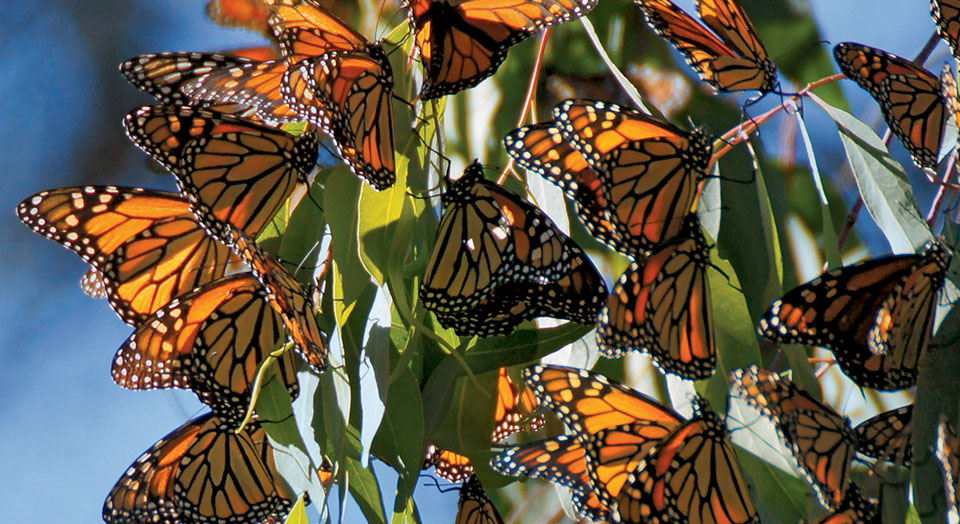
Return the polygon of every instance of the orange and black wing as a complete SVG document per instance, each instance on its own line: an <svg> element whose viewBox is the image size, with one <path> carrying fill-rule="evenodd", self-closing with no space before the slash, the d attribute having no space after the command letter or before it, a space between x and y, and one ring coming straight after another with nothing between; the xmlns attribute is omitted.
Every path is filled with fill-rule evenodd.
<svg viewBox="0 0 960 524"><path fill-rule="evenodd" d="M699 182L703 179L710 157L711 148L708 138L699 130L686 132L666 122L655 119L635 110L600 101L568 100L554 108L554 116L565 137L583 156L599 176L611 222L616 229L620 240L628 246L633 258L647 256L658 246L679 235L695 201Z"/></svg>
<svg viewBox="0 0 960 524"><path fill-rule="evenodd" d="M239 434L210 413L190 421L163 438L143 454L130 466L110 492L103 506L103 520L109 524L127 524L137 522L164 524L178 524L182 522L216 522L257 523L270 519L283 520L292 504L291 497L275 469L272 449L263 430L255 423Z"/></svg>
<svg viewBox="0 0 960 524"><path fill-rule="evenodd" d="M368 40L325 8L310 0L265 0L272 8L270 24L274 34L280 44L282 51L288 62L292 65L308 57L316 57L332 51L355 51L367 49Z"/></svg>
<svg viewBox="0 0 960 524"><path fill-rule="evenodd" d="M712 310L707 273L709 254L695 214L691 215L685 235L655 252L641 264L632 263L618 281L600 313L597 339L600 352L608 358L617 358L632 350L648 351L660 372L675 374L687 379L701 379L711 376L715 371L716 351L713 331Z"/></svg>
<svg viewBox="0 0 960 524"><path fill-rule="evenodd" d="M710 409L705 400L698 396L694 401L694 417L655 445L637 468L630 472L613 508L614 521L629 524L641 524L649 522L669 522L674 523L705 522L755 524L760 521L724 423L717 414Z"/></svg>
<svg viewBox="0 0 960 524"><path fill-rule="evenodd" d="M492 458L490 464L493 469L504 475L517 477L524 476L543 479L570 488L572 501L578 515L596 521L608 521L610 517L609 511L594 491L587 468L586 449L580 441L571 435L562 435L555 438L533 442L509 448Z"/></svg>
<svg viewBox="0 0 960 524"><path fill-rule="evenodd" d="M230 250L211 237L196 220L187 201L172 193L135 188L125 188L110 186L84 186L43 191L25 199L17 208L18 215L25 224L36 232L72 250L102 274L101 282L112 307L125 322L136 326L174 298L222 276L231 257Z"/></svg>
<svg viewBox="0 0 960 524"><path fill-rule="evenodd" d="M120 73L133 85L158 99L163 105L192 106L248 119L261 120L272 126L303 119L284 102L281 90L281 81L287 69L285 62L276 58L272 48L257 48L249 50L237 50L238 56L216 53L173 52L141 55L121 63ZM247 58L243 55L265 57L264 61Z"/></svg>
<svg viewBox="0 0 960 524"><path fill-rule="evenodd" d="M472 87L494 74L505 58L509 48L546 27L566 22L584 15L596 6L598 0L467 0L459 2L428 0L407 0L405 3L416 42L424 67L424 81L420 95L425 99L431 99Z"/></svg>
<svg viewBox="0 0 960 524"><path fill-rule="evenodd" d="M609 247L627 255L631 255L613 223L613 219L607 209L606 191L596 171L592 169L583 156L563 135L556 123L542 123L516 129L504 137L504 144L507 152L521 167L534 172L561 188L574 205L578 218L592 236Z"/></svg>
<svg viewBox="0 0 960 524"><path fill-rule="evenodd" d="M851 482L847 489L844 500L835 511L815 523L817 524L882 524L883 520L877 504L868 500L861 495L859 488L856 484Z"/></svg>
<svg viewBox="0 0 960 524"><path fill-rule="evenodd" d="M452 327L461 335L487 335L509 333L523 320L540 316L549 316L592 324L606 294L606 286L593 264L576 244L559 230L545 214L516 195L484 179L481 165L474 161L443 195L442 202L445 209L420 291L425 307L433 311L444 325Z"/></svg>
<svg viewBox="0 0 960 524"><path fill-rule="evenodd" d="M938 242L930 242L919 255L902 255L874 258L828 272L790 291L774 303L759 323L759 333L779 342L822 346L832 350L842 370L858 385L883 390L898 390L915 385L920 361L929 342L937 295L942 284L951 255L946 247Z"/></svg>
<svg viewBox="0 0 960 524"><path fill-rule="evenodd" d="M506 367L500 367L497 385L497 397L494 418L494 429L492 437L492 442L496 443L525 428L530 431L536 431L544 425L545 421L542 415L533 417L524 425L520 424L527 417L531 417L539 406L539 401L529 388L523 388L522 392L518 391L510 376Z"/></svg>
<svg viewBox="0 0 960 524"><path fill-rule="evenodd" d="M865 421L854 428L857 443L856 447L857 451L865 455L909 467L912 463L912 419L913 405L909 405L881 413Z"/></svg>
<svg viewBox="0 0 960 524"><path fill-rule="evenodd" d="M844 74L870 93L879 104L889 127L910 153L915 163L922 168L936 169L943 128L946 121L946 109L939 79L921 66L910 61L882 50L851 42L843 42L834 48L835 59Z"/></svg>
<svg viewBox="0 0 960 524"><path fill-rule="evenodd" d="M829 510L835 510L844 502L846 490L850 483L851 462L855 454L856 437L846 418L799 388L786 377L753 366L747 369L736 369L732 375L733 390L742 396L747 402L773 421L781 438L791 451L799 468L813 489L822 505Z"/></svg>
<svg viewBox="0 0 960 524"><path fill-rule="evenodd" d="M451 482L462 482L474 474L475 469L468 457L448 450L442 450L431 444L428 448L424 460L424 469L434 465L436 475Z"/></svg>
<svg viewBox="0 0 960 524"><path fill-rule="evenodd" d="M483 488L476 474L472 474L461 487L458 503L458 510L455 520L455 524L504 524L504 521Z"/></svg>
<svg viewBox="0 0 960 524"><path fill-rule="evenodd" d="M129 137L142 149L160 162L176 175L181 189L189 198L199 216L209 216L205 223L216 230L219 223L228 223L251 235L257 235L282 207L298 182L305 181L316 162L318 145L315 134L307 133L296 137L286 132L228 116L189 107L145 106L128 114L124 122Z"/></svg>
<svg viewBox="0 0 960 524"><path fill-rule="evenodd" d="M931 12L936 24L941 38L948 43L955 57L960 56L960 1L956 0L931 0Z"/></svg>
<svg viewBox="0 0 960 524"><path fill-rule="evenodd" d="M376 189L381 190L392 186L396 178L392 91L393 83L392 70L380 46L372 46L365 52L336 51L300 62L296 68L306 87L298 87L291 77L285 85L285 94L292 104L298 104L306 110L305 118L322 129L333 138L339 154L355 174L363 178Z"/></svg>
<svg viewBox="0 0 960 524"><path fill-rule="evenodd" d="M112 376L116 383L129 389L142 390L165 388L189 388L226 423L233 425L243 419L249 404L254 382L260 366L285 338L282 318L267 304L261 284L250 273L242 273L209 283L170 302L145 321L118 350L112 365ZM277 360L278 374L293 399L299 394L299 387L292 352L284 352Z"/></svg>
<svg viewBox="0 0 960 524"><path fill-rule="evenodd" d="M552 365L537 365L524 369L523 377L528 386L532 388L545 406L551 409L581 438L588 439L605 429L641 422L671 430L683 423L684 419L671 409L664 407L652 399L635 390L608 379L604 376L588 370Z"/></svg>
<svg viewBox="0 0 960 524"><path fill-rule="evenodd" d="M700 75L701 79L719 91L757 90L763 92L772 91L776 86L778 70L768 56L752 25L737 0L697 0L698 11L702 19L716 34L712 33L669 0L635 0L649 26L676 47L684 56L688 64Z"/></svg>
<svg viewBox="0 0 960 524"><path fill-rule="evenodd" d="M315 373L323 373L329 365L327 349L316 316L318 310L312 297L304 287L268 253L247 236L234 228L227 227L228 237L224 238L244 263L248 265L264 289L267 301L281 317L298 353Z"/></svg>

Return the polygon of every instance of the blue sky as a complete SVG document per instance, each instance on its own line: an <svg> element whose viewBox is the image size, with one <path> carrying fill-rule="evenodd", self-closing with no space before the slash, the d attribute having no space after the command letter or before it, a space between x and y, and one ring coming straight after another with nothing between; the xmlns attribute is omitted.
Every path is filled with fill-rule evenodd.
<svg viewBox="0 0 960 524"><path fill-rule="evenodd" d="M114 183L172 189L171 178L148 171L143 156L124 138L119 121L127 111L150 101L125 83L115 69L121 60L140 53L173 50L214 50L262 43L260 38L247 32L220 28L204 19L201 0L115 0L108 2L27 1L6 3L0 29L0 116L0 240L7 262L0 267L0 413L4 422L0 427L0 468L8 485L0 491L0 504L8 521L99 522L102 500L127 466L154 441L200 412L200 405L189 392L130 392L115 386L108 375L112 354L132 330L115 316L105 302L89 299L79 290L78 281L85 268L78 257L27 230L14 216L15 204L35 191L65 185ZM916 53L934 28L926 2L859 0L837 1L816 0L809 2L822 23L826 39L862 41L908 57ZM429 501L421 508L428 521L452 522L457 492L439 496L431 488ZM874 103L847 82L855 115L879 115ZM86 30L75 21L88 16L96 21L97 31ZM110 63L93 63L89 49L97 47ZM942 63L948 51L942 45L933 58Z"/></svg>

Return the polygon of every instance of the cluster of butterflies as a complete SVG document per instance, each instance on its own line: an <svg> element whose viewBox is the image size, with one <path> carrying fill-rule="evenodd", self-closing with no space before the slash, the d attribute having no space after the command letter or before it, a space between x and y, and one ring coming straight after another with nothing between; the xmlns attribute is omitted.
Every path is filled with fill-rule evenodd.
<svg viewBox="0 0 960 524"><path fill-rule="evenodd" d="M716 356L707 272L710 256L694 210L698 188L711 161L711 143L703 130L685 131L635 110L602 101L568 100L553 109L553 121L515 129L504 138L505 148L518 164L559 186L572 202L579 220L596 239L632 261L609 296L589 260L542 212L482 178L480 167L474 163L444 196L444 216L420 294L426 307L434 311L440 323L462 335L508 334L526 319L545 315L598 326L597 341L602 354L613 359L635 350L649 353L658 370L692 380L707 378L715 372ZM641 427L616 427L636 421L616 418L586 429L581 418L598 412L592 401L579 404L574 379L545 393L534 373L527 382L576 434L514 448L494 461L494 468L506 474L544 477L569 487L580 516L628 522L686 522L694 515L706 521L750 522L757 519L728 443L717 463L685 469L668 458L652 460L659 467L645 470L643 455L663 444L694 465L697 452L678 452L669 444L653 443ZM878 257L830 271L783 295L759 321L759 334L781 343L799 343L830 348L843 372L858 386L893 392L914 386L931 337L937 300L952 253L941 241L933 240L919 254ZM774 422L826 509L835 513L824 522L879 522L878 510L849 480L849 465L855 451L909 465L910 406L882 414L853 430L845 418L775 374L755 369L735 375L736 384ZM703 80L719 91L756 90L764 93L776 90L776 69L736 1L697 0L697 8L710 31L667 0L636 0L650 26L679 49ZM909 61L860 44L842 43L834 51L843 72L877 97L890 125L921 167L935 168L945 117L939 81L926 93L914 73L923 69ZM430 456L439 474L457 482L473 471L467 458L444 450ZM957 9L943 16L944 3L935 2L935 17L945 37L959 26ZM701 490L699 499L684 491L682 503L663 492L695 485ZM703 422L710 437L726 438L715 422ZM713 421L706 408L699 402L696 418ZM582 396L594 399L608 392L599 386ZM679 479L663 473L670 468L686 470ZM726 503L725 515L704 516ZM723 479L715 485L703 480L705 474ZM657 426L659 439L672 434ZM608 460L623 468L610 472Z"/></svg>
<svg viewBox="0 0 960 524"><path fill-rule="evenodd" d="M623 523L760 522L724 421L699 395L693 399L693 417L688 419L643 394L592 371L567 367L536 365L523 370L523 378L543 404L555 412L573 433L507 448L490 460L493 469L507 476L542 478L569 488L577 515L597 521ZM774 423L778 434L828 514L818 523L881 523L877 502L865 498L850 477L851 462L857 454L910 466L912 405L883 413L851 429L849 420L795 385L789 378L754 366L731 373L732 390ZM956 483L956 437L949 434L940 439L950 483ZM952 431L944 422L942 431Z"/></svg>
<svg viewBox="0 0 960 524"><path fill-rule="evenodd" d="M378 190L394 185L393 72L386 52L312 0L263 0L256 23L275 38L281 53L261 48L234 53L164 53L139 56L120 65L126 79L162 103L132 111L123 122L130 138L176 177L180 193L112 186L59 188L38 193L21 202L17 214L30 228L74 251L92 266L81 282L90 295L105 297L123 320L136 328L114 357L112 378L129 389L189 388L212 410L168 434L133 463L107 497L102 515L107 522L262 522L282 519L292 503L259 420L248 416L254 385L262 364L275 358L275 374L293 399L299 394L294 353L316 374L329 367L313 293L254 241L314 169L323 132L352 171ZM711 162L712 142L702 129L687 131L627 107L601 101L567 100L553 110L553 120L513 130L503 142L516 163L561 187L591 235L632 262L611 292L587 255L538 208L485 177L476 161L442 195L443 216L419 295L441 325L467 336L508 334L525 320L546 316L599 325L597 343L606 358L643 350L661 371L695 381L715 374L716 354L708 280L709 251L695 211L698 190ZM556 413L574 434L509 448L491 462L501 473L545 478L570 488L579 514L618 522L759 521L722 419L699 397L691 420L626 387L586 370L537 365L523 372L527 388L517 391L504 367L500 372L493 443L544 424L534 413L541 402ZM913 386L931 335L937 297L950 259L949 249L935 240L919 254L876 258L826 273L784 295L760 321L760 334L776 341L822 346L832 350L842 370L860 386L892 391ZM878 522L878 510L848 478L854 452L909 464L910 409L884 413L858 427L775 373L752 368L733 373L734 387L774 423L824 507L833 513L823 522ZM498 70L509 48L543 28L581 17L596 6L597 0L409 0L404 4L423 68L420 99L433 99L475 86ZM737 0L696 0L700 23L668 0L635 0L648 24L677 48L705 82L718 91L777 91L777 71ZM922 168L935 168L946 111L960 108L955 89L912 62L860 44L843 43L834 50L842 70L879 100L889 124ZM466 457L433 447L424 461L450 480L464 481L457 523L502 522ZM934 18L957 54L960 8L952 1L934 1ZM958 453L955 431L943 423L938 450L955 496ZM306 121L308 130L295 136L279 126ZM229 2L213 1L217 17L230 18ZM287 337L294 351L273 352Z"/></svg>

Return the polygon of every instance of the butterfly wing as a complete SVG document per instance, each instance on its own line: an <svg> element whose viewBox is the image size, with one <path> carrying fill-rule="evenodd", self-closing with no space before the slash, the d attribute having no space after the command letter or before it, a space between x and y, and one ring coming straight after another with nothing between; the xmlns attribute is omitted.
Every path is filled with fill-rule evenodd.
<svg viewBox="0 0 960 524"><path fill-rule="evenodd" d="M600 101L569 100L554 108L554 115L564 135L596 171L600 178L613 224L622 240L628 244L634 255L648 256L656 246L680 234L697 194L697 185L704 175L710 156L710 147L705 135L698 131L688 133L666 122L657 120L631 109Z"/></svg>
<svg viewBox="0 0 960 524"><path fill-rule="evenodd" d="M407 0L405 3L419 53L424 63L424 81L420 96L425 99L433 99L448 94L453 94L476 85L496 72L506 56L508 49L544 27L556 25L582 16L594 8L598 0L468 0L456 3L427 0Z"/></svg>
<svg viewBox="0 0 960 524"><path fill-rule="evenodd" d="M420 293L425 306L435 312L442 323L455 328L461 334L493 334L509 332L523 320L539 316L551 316L592 324L606 293L605 284L593 265L579 247L558 229L549 218L538 209L497 185L483 180L482 166L475 161L443 196L445 210L438 232L438 238L427 267Z"/></svg>
<svg viewBox="0 0 960 524"><path fill-rule="evenodd" d="M392 186L396 179L394 153L395 149L392 98L393 77L389 64L380 47L372 47L370 52L332 52L318 58L305 60L298 65L299 72L311 94L307 100L299 99L307 108L306 118L332 136L341 157L354 173L368 181L376 189L381 190ZM290 83L287 97L295 99L297 91L302 93L304 89Z"/></svg>
<svg viewBox="0 0 960 524"><path fill-rule="evenodd" d="M210 413L188 422L159 441L136 460L127 470L108 495L103 508L103 519L109 524L136 522L150 522L173 524L186 521L205 522L260 522L269 518L283 519L292 503L275 470L271 448L262 429L256 424L238 435Z"/></svg>
<svg viewBox="0 0 960 524"><path fill-rule="evenodd" d="M870 93L879 104L889 127L910 153L915 163L922 168L936 169L943 128L946 119L945 106L939 79L921 66L903 58L881 50L852 42L844 42L834 47L834 56L844 74Z"/></svg>
<svg viewBox="0 0 960 524"><path fill-rule="evenodd" d="M367 39L346 24L332 13L311 0L266 0L273 10L270 20L270 25L288 62L292 65L308 57L317 57L332 51L353 51L364 50L368 44Z"/></svg>
<svg viewBox="0 0 960 524"><path fill-rule="evenodd" d="M908 467L912 465L912 418L913 404L881 413L865 421L854 428L857 443L856 447L857 451L868 456L883 460L887 460Z"/></svg>
<svg viewBox="0 0 960 524"><path fill-rule="evenodd" d="M511 378L506 367L500 367L497 385L497 398L495 408L492 442L496 443L506 438L512 434L525 429L521 423L525 417L530 416L539 406L539 402L529 389L525 387L523 393L518 391ZM541 414L529 421L526 426L531 431L536 431L545 424L544 418Z"/></svg>
<svg viewBox="0 0 960 524"><path fill-rule="evenodd" d="M922 255L902 255L874 258L828 272L790 291L772 305L759 323L758 331L764 336L783 343L797 343L822 346L832 350L841 368L858 385L884 390L898 390L915 384L918 364L928 342L936 293L941 285L950 254L937 242L927 245Z"/></svg>
<svg viewBox="0 0 960 524"><path fill-rule="evenodd" d="M856 438L846 418L800 389L790 380L777 374L753 366L747 369L736 369L732 375L733 389L751 405L773 421L781 438L791 451L798 466L813 489L822 505L829 510L834 510L843 502L850 478L851 462L855 454Z"/></svg>
<svg viewBox="0 0 960 524"><path fill-rule="evenodd" d="M104 277L103 273L94 267L90 267L81 279L81 287L85 294L95 299L106 299L108 296L106 288L103 281Z"/></svg>
<svg viewBox="0 0 960 524"><path fill-rule="evenodd" d="M141 390L176 387L190 389L226 423L234 425L244 418L259 367L267 357L283 341L283 320L267 303L259 282L248 272L211 282L170 302L141 324L118 351L113 361L112 376L116 384L130 389ZM293 399L297 397L299 390L292 353L286 352L278 358L279 376Z"/></svg>
<svg viewBox="0 0 960 524"><path fill-rule="evenodd" d="M698 7L705 21L722 36L722 40L712 33L669 0L635 0L649 26L681 52L689 65L700 75L701 79L719 91L757 90L763 92L772 91L776 84L776 69L773 63L769 60L748 19L739 7L733 4L733 0L698 0Z"/></svg>
<svg viewBox="0 0 960 524"><path fill-rule="evenodd" d="M251 109L258 119L274 126L304 120L285 100L282 93L282 80L289 67L283 58L265 61L252 61L234 66L217 68L205 74L184 82L181 89L190 99L215 104L234 104Z"/></svg>
<svg viewBox="0 0 960 524"><path fill-rule="evenodd" d="M931 12L936 24L941 38L948 43L955 57L960 56L960 3L956 0L931 0Z"/></svg>
<svg viewBox="0 0 960 524"><path fill-rule="evenodd" d="M688 239L670 244L654 253L643 265L632 263L620 278L599 317L597 340L601 353L608 358L617 358L634 349L651 353L654 363L661 372L675 374L688 379L703 379L715 373L716 351L712 327L712 308L706 272L709 258L699 224L692 219Z"/></svg>
<svg viewBox="0 0 960 524"><path fill-rule="evenodd" d="M529 443L509 448L492 458L490 464L493 469L504 475L517 477L524 476L543 479L570 488L572 500L578 515L597 521L609 521L609 511L602 503L592 487L586 461L586 448L573 435L561 435L554 438Z"/></svg>
<svg viewBox="0 0 960 524"><path fill-rule="evenodd" d="M574 205L578 218L592 236L609 247L627 255L631 254L620 237L607 209L607 198L599 176L586 161L581 153L568 142L554 123L543 123L516 129L504 137L504 144L507 151L520 166L541 176L561 188Z"/></svg>
<svg viewBox="0 0 960 524"><path fill-rule="evenodd" d="M638 524L655 521L683 523L692 521L742 523L759 523L759 518L724 423L700 396L694 400L694 418L678 428L654 447L635 470L630 472L613 508L615 522Z"/></svg>
<svg viewBox="0 0 960 524"><path fill-rule="evenodd" d="M475 469L468 457L448 450L442 450L433 445L430 445L424 459L424 469L434 465L436 475L451 482L463 482L474 474Z"/></svg>
<svg viewBox="0 0 960 524"><path fill-rule="evenodd" d="M221 245L206 233L190 211L189 203L178 196L167 192L109 186L84 186L43 191L27 198L18 206L17 213L21 220L34 231L69 248L103 274L102 282L111 306L126 323L137 325L175 297L222 276L231 257L229 249Z"/></svg>
<svg viewBox="0 0 960 524"><path fill-rule="evenodd" d="M602 430L642 422L652 427L658 426L671 430L684 421L676 412L663 406L646 396L630 388L609 380L604 376L587 370L558 366L536 365L524 369L523 377L528 386L532 388L543 404L553 410L584 442Z"/></svg>
<svg viewBox="0 0 960 524"><path fill-rule="evenodd" d="M816 524L881 524L883 521L880 511L876 504L864 498L860 493L858 486L851 482L850 486L847 488L846 495L843 501L836 511L819 520Z"/></svg>
<svg viewBox="0 0 960 524"><path fill-rule="evenodd" d="M230 237L225 239L237 254L250 268L263 287L268 302L281 317L297 351L310 368L317 374L323 373L329 365L328 354L316 316L317 307L305 288L270 255L252 240L241 232L230 227Z"/></svg>
<svg viewBox="0 0 960 524"><path fill-rule="evenodd" d="M296 137L285 132L228 116L187 107L145 106L128 114L124 122L128 134L136 145L159 161L175 174L184 193L188 195L196 212L202 216L211 216L206 221L207 225L216 229L218 223L228 223L252 235L258 234L280 209L299 181L305 181L317 158L317 138L310 132Z"/></svg>

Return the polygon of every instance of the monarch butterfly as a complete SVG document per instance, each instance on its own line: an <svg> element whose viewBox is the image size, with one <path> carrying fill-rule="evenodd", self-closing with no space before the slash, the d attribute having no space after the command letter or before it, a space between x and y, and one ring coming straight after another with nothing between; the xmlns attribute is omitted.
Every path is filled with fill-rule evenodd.
<svg viewBox="0 0 960 524"><path fill-rule="evenodd" d="M960 57L960 3L956 0L931 0L931 13L936 23L938 31L942 39L948 43L955 57Z"/></svg>
<svg viewBox="0 0 960 524"><path fill-rule="evenodd" d="M448 450L441 450L431 443L428 447L424 460L424 469L434 466L437 475L451 482L462 482L474 474L475 469L468 457Z"/></svg>
<svg viewBox="0 0 960 524"><path fill-rule="evenodd" d="M254 275L263 287L267 301L281 317L294 344L297 351L310 368L316 373L321 374L328 368L328 353L316 317L317 308L312 297L297 280L280 265L275 259L241 231L228 224L222 224L218 226L206 225L211 228L218 227L223 229L221 240L231 247L244 263L248 265Z"/></svg>
<svg viewBox="0 0 960 524"><path fill-rule="evenodd" d="M39 192L22 201L17 208L18 217L35 232L55 241L72 250L103 275L100 279L110 304L124 322L137 326L175 297L222 276L231 257L230 250L207 234L191 212L188 202L175 194L161 191L110 186L84 186L62 188Z"/></svg>
<svg viewBox="0 0 960 524"><path fill-rule="evenodd" d="M484 490L476 474L471 474L460 490L460 496L458 502L458 511L454 524L504 524L503 519Z"/></svg>
<svg viewBox="0 0 960 524"><path fill-rule="evenodd" d="M634 0L641 10L648 25L683 54L687 62L699 75L701 79L719 91L757 90L765 93L773 90L777 83L777 69L771 60L745 12L736 0L695 0L700 17L707 27L703 26L669 0Z"/></svg>
<svg viewBox="0 0 960 524"><path fill-rule="evenodd" d="M220 222L231 223L257 235L274 216L292 192L297 181L304 181L316 163L318 143L315 134L309 132L297 137L283 131L224 115L188 107L146 106L129 113L123 122L127 133L136 145L160 162L176 175L180 186L199 216L211 215L217 219L205 221L206 225L213 226Z"/></svg>
<svg viewBox="0 0 960 524"><path fill-rule="evenodd" d="M605 284L594 266L578 246L558 229L540 210L497 185L483 179L483 167L475 160L442 196L445 211L439 227L436 244L429 260L420 293L425 307L435 312L441 324L451 327L460 335L491 335L511 332L521 321L539 316L563 318L591 325L607 292Z"/></svg>
<svg viewBox="0 0 960 524"><path fill-rule="evenodd" d="M110 492L103 506L103 519L109 524L144 522L168 524L184 522L209 522L258 523L274 518L281 521L292 506L291 496L275 468L272 449L262 428L255 421L238 434L213 414L209 413L192 420L165 436L136 460L126 471Z"/></svg>
<svg viewBox="0 0 960 524"><path fill-rule="evenodd" d="M910 153L915 163L922 168L936 169L944 124L946 120L945 104L939 79L921 66L903 58L881 50L852 42L843 42L834 48L835 59L844 74L870 93L880 106L886 121L891 130L900 140Z"/></svg>
<svg viewBox="0 0 960 524"><path fill-rule="evenodd" d="M799 388L789 379L752 365L749 369L737 369L731 374L733 390L742 396L747 402L773 421L780 437L791 451L798 466L823 506L829 510L836 510L844 500L850 481L851 462L855 453L856 437L847 419Z"/></svg>
<svg viewBox="0 0 960 524"><path fill-rule="evenodd" d="M844 500L835 511L818 521L817 524L882 524L882 520L880 512L876 504L864 498L856 484L851 482L847 488Z"/></svg>
<svg viewBox="0 0 960 524"><path fill-rule="evenodd" d="M916 384L918 368L929 343L935 311L937 293L943 282L951 255L948 248L938 241L930 241L919 255L901 255L873 258L828 272L790 291L774 303L759 323L758 331L764 336L780 342L823 346L832 350L843 372L858 385L883 390L899 390Z"/></svg>
<svg viewBox="0 0 960 524"><path fill-rule="evenodd" d="M935 455L943 470L945 487L949 507L951 512L956 513L960 504L960 477L958 473L960 469L960 441L958 441L957 433L953 426L943 417L938 425Z"/></svg>
<svg viewBox="0 0 960 524"><path fill-rule="evenodd" d="M290 69L283 77L282 94L287 103L309 122L321 128L332 137L342 158L355 174L363 178L378 190L392 186L396 179L394 156L394 131L392 105L392 69L380 44L368 42L365 37L345 24L328 11L308 0L268 0L274 11L270 21Z"/></svg>
<svg viewBox="0 0 960 524"><path fill-rule="evenodd" d="M286 63L277 57L266 60L251 59L244 56L229 56L219 53L168 52L142 55L121 62L120 71L128 82L158 99L163 105L194 106L231 114L248 119L259 120L274 126L303 119L283 100L280 87L283 76L287 69Z"/></svg>
<svg viewBox="0 0 960 524"><path fill-rule="evenodd" d="M209 18L216 23L228 27L240 27L261 33L266 36L271 36L268 21L270 10L264 1L260 0L209 0L206 6L206 12Z"/></svg>
<svg viewBox="0 0 960 524"><path fill-rule="evenodd" d="M508 49L545 27L556 25L585 15L597 5L597 0L404 0L409 20L424 67L424 78L420 96L424 99L436 98L472 87L494 74L506 57Z"/></svg>
<svg viewBox="0 0 960 524"><path fill-rule="evenodd" d="M688 218L685 232L649 257L643 265L633 262L621 276L600 313L597 335L598 347L606 358L618 358L631 351L637 350L648 352L660 372L675 374L687 379L704 379L715 373L716 351L713 330L712 306L706 272L710 257L695 213Z"/></svg>
<svg viewBox="0 0 960 524"><path fill-rule="evenodd" d="M759 520L724 424L699 396L694 402L694 418L689 420L638 392L590 371L568 367L538 365L524 369L524 379L535 391L545 405L554 410L587 449L587 467L593 487L602 502L611 508L614 521L635 523L656 521L685 522L692 518L699 518L705 522L755 522Z"/></svg>
<svg viewBox="0 0 960 524"><path fill-rule="evenodd" d="M572 501L577 515L595 521L610 521L610 512L594 491L587 468L586 449L573 435L561 435L555 438L542 440L508 448L491 459L490 464L493 469L504 475L517 477L526 476L533 478L541 478L566 487L570 489Z"/></svg>
<svg viewBox="0 0 960 524"><path fill-rule="evenodd" d="M530 388L524 388L519 392L510 377L506 367L501 367L498 372L497 393L492 441L496 443L523 429L520 423L526 416L530 416L539 408L539 401ZM526 427L529 431L537 431L544 425L545 421L543 415L538 415L527 422Z"/></svg>
<svg viewBox="0 0 960 524"><path fill-rule="evenodd" d="M592 236L607 246L629 256L633 256L613 224L613 218L607 208L606 196L599 175L586 161L581 153L575 149L563 135L558 125L554 123L542 123L516 129L505 136L504 144L508 154L522 167L538 174L561 188L574 205L578 218Z"/></svg>
<svg viewBox="0 0 960 524"><path fill-rule="evenodd" d="M617 229L619 238L634 252L633 257L650 255L655 248L679 234L696 198L698 183L703 177L710 158L711 148L709 140L700 128L688 133L664 121L654 119L638 111L602 101L568 100L554 108L554 117L565 136L598 174L613 226Z"/></svg>
<svg viewBox="0 0 960 524"><path fill-rule="evenodd" d="M234 425L244 418L259 366L283 338L283 322L279 315L266 303L264 290L251 273L242 273L211 282L170 302L143 323L118 350L112 365L112 377L118 385L131 389L143 390L174 387L191 389L226 424ZM280 377L293 400L299 393L296 369L291 352L285 352L278 360Z"/></svg>
<svg viewBox="0 0 960 524"><path fill-rule="evenodd" d="M865 421L854 428L857 443L856 448L858 452L868 456L896 463L906 467L912 467L912 417L913 405L902 407L881 413Z"/></svg>

